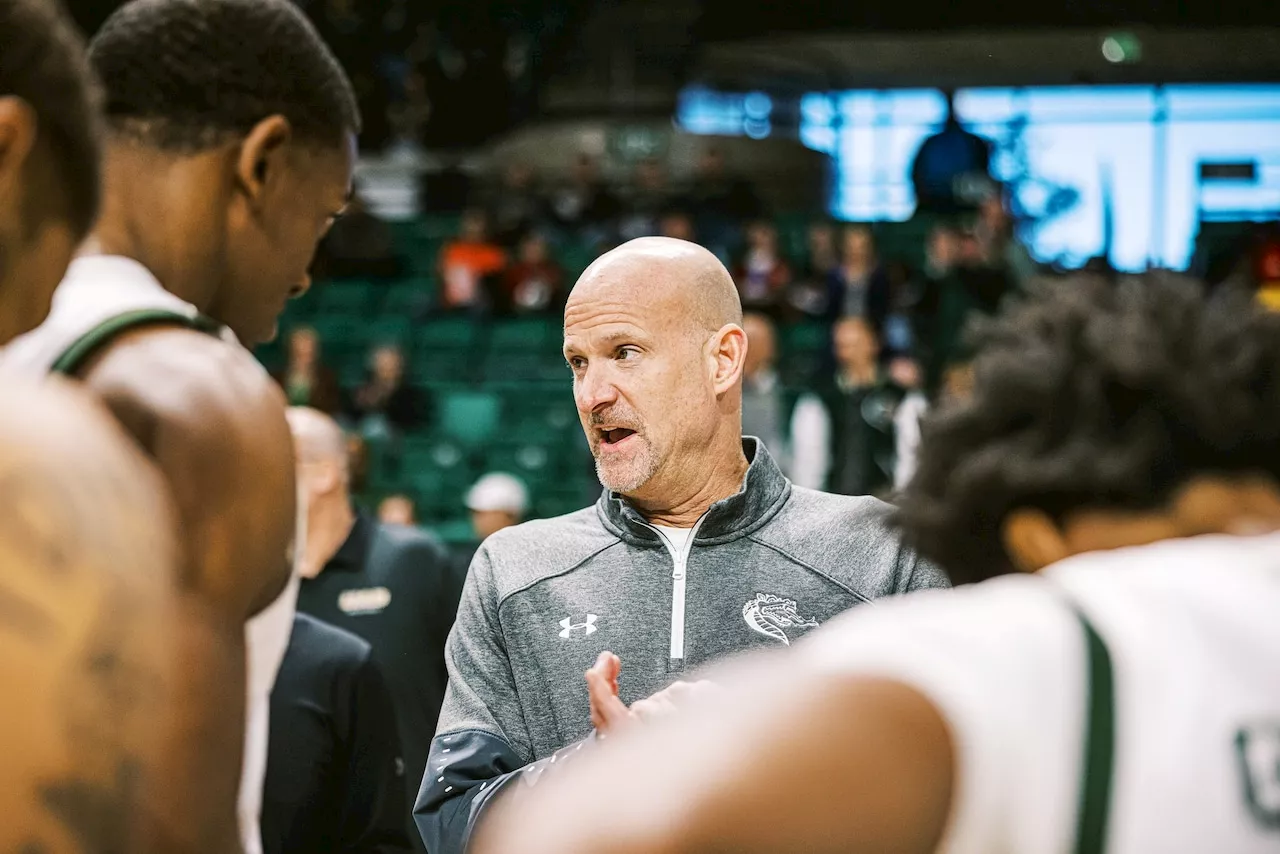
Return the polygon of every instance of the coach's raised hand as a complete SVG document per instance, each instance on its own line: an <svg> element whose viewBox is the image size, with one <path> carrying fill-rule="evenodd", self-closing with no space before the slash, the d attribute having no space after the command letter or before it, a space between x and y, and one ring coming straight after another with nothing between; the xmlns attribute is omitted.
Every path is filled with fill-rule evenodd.
<svg viewBox="0 0 1280 854"><path fill-rule="evenodd" d="M643 700L638 701L628 708L619 697L618 680L621 670L621 658L606 650L599 655L595 664L586 673L592 724L600 734L608 734L633 721L647 721L668 715L714 689L714 683L704 680L692 683L679 681Z"/></svg>

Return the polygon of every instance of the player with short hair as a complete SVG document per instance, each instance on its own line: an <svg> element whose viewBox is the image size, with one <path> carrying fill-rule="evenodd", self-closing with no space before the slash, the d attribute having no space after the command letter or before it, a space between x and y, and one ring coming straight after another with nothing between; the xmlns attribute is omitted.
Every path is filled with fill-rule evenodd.
<svg viewBox="0 0 1280 854"><path fill-rule="evenodd" d="M0 345L38 325L48 313L50 300L75 248L91 226L98 209L101 150L97 92L84 57L84 45L68 16L55 0L0 0L0 167L0 197L7 203L0 207Z"/></svg>
<svg viewBox="0 0 1280 854"><path fill-rule="evenodd" d="M241 841L251 854L260 850L257 819L265 761L267 699L288 639L296 585L281 595L291 574L287 553L295 528L295 492L291 443L281 393L245 348L270 339L287 300L309 287L308 268L318 242L350 194L360 116L349 80L305 16L288 0L135 0L116 10L90 44L90 62L104 84L108 132L102 215L90 239L59 287L47 322L9 347L4 362L32 373L58 372L81 378L158 463L173 491L180 517L185 620L173 647L184 657L183 713L174 727L155 733L166 745L163 787L148 793L166 824L156 835L170 838L166 850L225 851L235 836L232 812L239 790ZM245 620L256 613L249 625L247 678ZM248 739L245 718L246 677L248 681Z"/></svg>
<svg viewBox="0 0 1280 854"><path fill-rule="evenodd" d="M908 540L970 587L920 593L842 617L774 661L756 661L722 680L724 692L654 726L637 726L533 788L499 802L471 852L582 852L981 852L985 854L1275 852L1280 842L1280 476L1280 317L1266 314L1242 293L1208 299L1195 284L1150 278L1109 287L1057 281L989 326L977 356L971 397L949 401L927 424L918 469L899 517Z"/></svg>

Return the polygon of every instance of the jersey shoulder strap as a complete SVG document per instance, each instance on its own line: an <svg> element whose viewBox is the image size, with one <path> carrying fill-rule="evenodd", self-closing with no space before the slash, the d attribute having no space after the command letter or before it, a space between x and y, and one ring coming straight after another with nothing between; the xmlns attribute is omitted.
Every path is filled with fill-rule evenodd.
<svg viewBox="0 0 1280 854"><path fill-rule="evenodd" d="M190 316L173 310L156 308L146 308L124 312L106 319L71 343L54 362L50 369L52 373L73 376L99 351L122 334L133 330L150 326L170 326L190 329L217 336L220 328L216 321L203 315Z"/></svg>
<svg viewBox="0 0 1280 854"><path fill-rule="evenodd" d="M1068 599L1068 604L1080 625L1086 642L1086 711L1083 758L1074 854L1105 854L1114 774L1116 729L1114 676L1111 655L1103 639L1078 605Z"/></svg>

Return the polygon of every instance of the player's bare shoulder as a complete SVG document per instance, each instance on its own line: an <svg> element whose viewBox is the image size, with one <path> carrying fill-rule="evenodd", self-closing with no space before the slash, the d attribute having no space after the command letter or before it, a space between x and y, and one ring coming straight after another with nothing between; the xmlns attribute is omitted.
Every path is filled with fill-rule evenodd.
<svg viewBox="0 0 1280 854"><path fill-rule="evenodd" d="M0 680L16 701L0 707L0 729L7 735L0 779L0 851L128 850L142 815L152 762L149 745L157 723L168 713L173 660L170 641L177 627L172 567L176 556L173 513L160 476L106 413L86 395L57 380L39 384L9 378L0 408Z"/></svg>
<svg viewBox="0 0 1280 854"><path fill-rule="evenodd" d="M288 578L289 566L286 557L296 521L292 442L285 418L285 401L280 390L247 350L205 333L179 328L151 328L125 334L85 367L81 377L155 460L167 479L183 524L183 544L187 548L185 580L240 616L249 616L273 600Z"/></svg>

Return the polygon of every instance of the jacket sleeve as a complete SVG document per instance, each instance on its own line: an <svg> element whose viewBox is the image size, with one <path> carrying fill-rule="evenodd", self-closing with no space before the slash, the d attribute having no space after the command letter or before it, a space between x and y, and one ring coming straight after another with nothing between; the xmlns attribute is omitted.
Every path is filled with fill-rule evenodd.
<svg viewBox="0 0 1280 854"><path fill-rule="evenodd" d="M355 675L351 693L352 706L347 744L348 770L342 827L343 838L341 851L345 854L388 854L411 851L404 820L405 796L400 747L393 704L386 684L374 661L369 656Z"/></svg>
<svg viewBox="0 0 1280 854"><path fill-rule="evenodd" d="M515 779L515 774L534 757L497 611L497 591L487 544L482 546L473 560L464 585L456 620L446 643L445 658L449 681L436 735L431 744L424 776L414 809L415 822L430 854L462 854L482 811L495 794Z"/></svg>
<svg viewBox="0 0 1280 854"><path fill-rule="evenodd" d="M920 589L939 588L949 588L951 584L948 576L940 567L921 557L913 550L903 546L899 557L900 565L898 576L899 581L897 593L904 593Z"/></svg>

